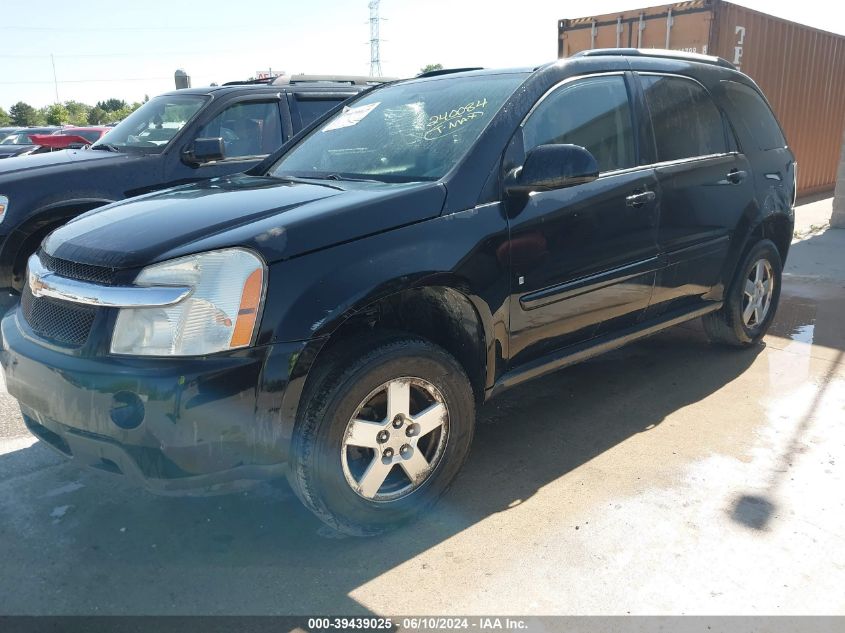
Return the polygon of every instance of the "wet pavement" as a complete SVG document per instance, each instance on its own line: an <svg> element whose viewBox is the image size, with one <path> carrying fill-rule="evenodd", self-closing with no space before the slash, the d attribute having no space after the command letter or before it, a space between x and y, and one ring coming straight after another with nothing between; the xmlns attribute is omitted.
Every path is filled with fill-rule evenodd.
<svg viewBox="0 0 845 633"><path fill-rule="evenodd" d="M159 499L106 474L78 470L27 435L11 398L0 394L0 613L9 614L217 614L496 614L845 613L845 270L845 230L813 235L793 245L776 322L764 344L744 352L710 346L696 322L512 390L484 406L470 461L446 499L421 522L379 539L338 538L305 512L284 483L266 484L246 494L202 499Z"/></svg>

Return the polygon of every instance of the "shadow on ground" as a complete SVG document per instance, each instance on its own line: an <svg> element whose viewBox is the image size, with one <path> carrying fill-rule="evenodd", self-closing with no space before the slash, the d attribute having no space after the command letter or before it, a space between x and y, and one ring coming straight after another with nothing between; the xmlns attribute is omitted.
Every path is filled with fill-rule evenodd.
<svg viewBox="0 0 845 633"><path fill-rule="evenodd" d="M2 611L6 613L271 614L358 613L367 611L349 596L349 592L456 534L531 497L536 491L632 436L651 431L675 410L705 398L747 370L763 346L739 352L708 345L696 325L680 328L512 390L483 406L471 458L448 495L425 520L386 536L368 540L341 538L324 528L296 501L286 484L278 481L237 496L177 499L154 497L105 474L78 471L37 445L0 457L0 560L0 585L5 586Z"/></svg>
<svg viewBox="0 0 845 633"><path fill-rule="evenodd" d="M845 250L845 230L830 229L791 245L778 314L769 334L784 340L806 345L804 349L795 351L801 356L809 356L812 349L827 366L816 380L815 394L800 418L785 447L768 477L765 491L738 496L729 512L734 521L754 530L767 530L778 509L776 498L778 489L789 476L791 466L800 453L814 419L837 373L837 367L845 361L845 329L842 325L842 316L845 312L845 259L841 255ZM839 258L830 254L839 252Z"/></svg>

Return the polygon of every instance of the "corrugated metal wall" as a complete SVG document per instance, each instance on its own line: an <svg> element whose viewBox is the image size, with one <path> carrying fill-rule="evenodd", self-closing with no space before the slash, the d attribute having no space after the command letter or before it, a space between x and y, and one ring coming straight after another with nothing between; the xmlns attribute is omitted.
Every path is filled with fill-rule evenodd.
<svg viewBox="0 0 845 633"><path fill-rule="evenodd" d="M685 2L598 16L559 21L559 56L564 57L586 49L616 46L618 33L620 45L636 47L639 40L641 19L643 27L641 38L643 48L664 48L669 25L669 48L718 55L734 63L757 82L767 96L781 123L798 160L799 192L804 193L833 189L845 125L845 37L822 31L718 0L693 0Z"/></svg>
<svg viewBox="0 0 845 633"><path fill-rule="evenodd" d="M733 62L756 81L767 96L781 123L798 160L799 190L803 193L831 189L834 185L845 124L845 38L722 1L715 6L716 13L710 51Z"/></svg>
<svg viewBox="0 0 845 633"><path fill-rule="evenodd" d="M585 49L621 47L666 48L667 25L671 22L669 37L669 48L707 54L713 13L711 9L712 0L691 0L684 2L599 16L559 21L559 36L558 57L566 57Z"/></svg>

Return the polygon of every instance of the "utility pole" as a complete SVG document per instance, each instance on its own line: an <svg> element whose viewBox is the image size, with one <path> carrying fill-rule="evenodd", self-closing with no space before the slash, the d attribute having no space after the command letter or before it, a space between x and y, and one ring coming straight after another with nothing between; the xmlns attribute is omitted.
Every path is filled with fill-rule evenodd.
<svg viewBox="0 0 845 633"><path fill-rule="evenodd" d="M380 59L379 10L379 6L380 0L371 0L368 5L370 10L370 49L371 53L370 70L370 75L376 77L382 77L382 72Z"/></svg>
<svg viewBox="0 0 845 633"><path fill-rule="evenodd" d="M838 167L834 194L832 214L830 225L833 228L838 228L845 229L845 134L843 134L843 141L840 158L840 162Z"/></svg>
<svg viewBox="0 0 845 633"><path fill-rule="evenodd" d="M54 78L55 100L56 103L59 103L59 99L58 86L56 71L54 56L51 52L51 60Z"/></svg>

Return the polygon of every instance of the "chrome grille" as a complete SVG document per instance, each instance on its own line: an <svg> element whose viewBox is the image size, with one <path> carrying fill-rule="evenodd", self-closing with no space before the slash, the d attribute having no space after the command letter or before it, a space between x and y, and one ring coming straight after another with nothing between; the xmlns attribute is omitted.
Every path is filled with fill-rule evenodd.
<svg viewBox="0 0 845 633"><path fill-rule="evenodd" d="M44 267L62 277L106 285L111 285L115 284L117 271L111 268L86 264L82 264L68 260L55 258L40 250L38 256L41 262Z"/></svg>

